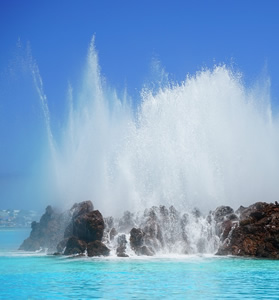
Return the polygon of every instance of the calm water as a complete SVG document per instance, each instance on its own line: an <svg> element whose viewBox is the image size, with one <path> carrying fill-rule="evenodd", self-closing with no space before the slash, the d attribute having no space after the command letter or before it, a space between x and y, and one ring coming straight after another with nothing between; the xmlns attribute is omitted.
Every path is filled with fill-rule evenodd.
<svg viewBox="0 0 279 300"><path fill-rule="evenodd" d="M94 259L90 258L76 259L49 256L41 254L23 253L16 250L22 239L28 235L31 230L6 230L0 229L0 299L138 299L158 299L162 298L173 299L279 299L279 261L230 258L206 257L169 257L121 259L112 257L106 259L102 258Z"/></svg>

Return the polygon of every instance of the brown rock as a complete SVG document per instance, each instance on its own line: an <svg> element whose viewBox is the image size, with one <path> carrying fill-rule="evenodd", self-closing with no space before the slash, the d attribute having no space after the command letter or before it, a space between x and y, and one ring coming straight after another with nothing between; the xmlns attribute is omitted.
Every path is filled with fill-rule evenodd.
<svg viewBox="0 0 279 300"><path fill-rule="evenodd" d="M109 235L110 241L113 241L115 236L117 235L117 232L115 228L114 227L110 230Z"/></svg>
<svg viewBox="0 0 279 300"><path fill-rule="evenodd" d="M78 203L75 203L69 211L70 221L64 232L64 238L68 238L72 236L73 236L74 224L75 219L82 215L83 215L92 211L93 211L94 208L92 202L89 200Z"/></svg>
<svg viewBox="0 0 279 300"><path fill-rule="evenodd" d="M65 248L66 248L67 243L69 239L70 238L64 238L66 239L61 240L58 244L56 248L57 248L57 252L59 253L63 253Z"/></svg>
<svg viewBox="0 0 279 300"><path fill-rule="evenodd" d="M132 230L130 232L130 244L132 249L136 249L142 246L143 244L143 240L145 233L141 230L143 229L137 228L132 228Z"/></svg>
<svg viewBox="0 0 279 300"><path fill-rule="evenodd" d="M51 206L47 206L45 213L42 216L39 222L32 222L31 226L32 230L29 237L22 243L19 249L20 250L30 251L34 251L42 249L46 249L50 252L56 251L56 246L61 239L63 238L63 234L65 226L65 221L62 214L60 214L53 210Z"/></svg>
<svg viewBox="0 0 279 300"><path fill-rule="evenodd" d="M127 235L123 234L119 236L118 235L117 243L118 241L118 246L116 250L116 253L118 257L128 257L128 255L126 253L126 247L127 243L126 236Z"/></svg>
<svg viewBox="0 0 279 300"><path fill-rule="evenodd" d="M66 248L64 254L65 255L83 254L85 251L87 247L87 244L83 241L82 241L75 237L70 237L72 238L69 238L66 244Z"/></svg>
<svg viewBox="0 0 279 300"><path fill-rule="evenodd" d="M110 252L110 250L99 240L95 240L95 241L88 243L87 248L87 253L89 257L96 256L108 256Z"/></svg>
<svg viewBox="0 0 279 300"><path fill-rule="evenodd" d="M233 254L231 255L269 258L278 259L279 255L279 208L276 204L262 202L258 202L250 206L241 210L240 215L240 220L239 224L235 224L235 228L231 231L230 236L225 240L218 250L217 254L222 255Z"/></svg>
<svg viewBox="0 0 279 300"><path fill-rule="evenodd" d="M97 210L76 217L73 223L73 235L77 237L78 239L83 240L87 242L92 242L97 240L101 241L103 236L104 228L104 221L101 213Z"/></svg>
<svg viewBox="0 0 279 300"><path fill-rule="evenodd" d="M148 247L144 245L144 246L139 247L136 252L136 254L140 255L153 256L155 254L153 250L151 249L153 248Z"/></svg>

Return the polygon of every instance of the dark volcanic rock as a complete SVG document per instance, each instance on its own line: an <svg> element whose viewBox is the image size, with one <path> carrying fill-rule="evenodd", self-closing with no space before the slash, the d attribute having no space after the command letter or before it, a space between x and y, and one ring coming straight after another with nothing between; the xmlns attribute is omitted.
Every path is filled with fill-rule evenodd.
<svg viewBox="0 0 279 300"><path fill-rule="evenodd" d="M212 214L214 219L217 223L220 222L224 221L225 218L230 215L234 213L234 211L231 207L227 206L220 206L216 208L216 209Z"/></svg>
<svg viewBox="0 0 279 300"><path fill-rule="evenodd" d="M160 226L156 221L149 221L143 229L145 234L144 239L146 244L159 250L164 244L162 233Z"/></svg>
<svg viewBox="0 0 279 300"><path fill-rule="evenodd" d="M58 253L63 253L66 247L67 243L69 239L70 238L66 238L62 240L58 243L56 248Z"/></svg>
<svg viewBox="0 0 279 300"><path fill-rule="evenodd" d="M31 239L29 236L28 238L24 240L22 244L20 245L19 250L30 251L36 251L42 249L42 244L46 244L44 243L43 243L39 240L35 239Z"/></svg>
<svg viewBox="0 0 279 300"><path fill-rule="evenodd" d="M93 256L108 256L110 252L110 251L100 240L96 240L87 244L87 252L88 256L92 257Z"/></svg>
<svg viewBox="0 0 279 300"><path fill-rule="evenodd" d="M84 241L88 242L92 242L97 240L101 241L103 236L104 230L104 221L101 213L97 210L95 210L79 216L74 220L73 225L73 235Z"/></svg>
<svg viewBox="0 0 279 300"><path fill-rule="evenodd" d="M94 208L92 202L89 200L78 203L75 203L72 207L70 211L72 214L73 219L74 219L79 216L90 212L93 211Z"/></svg>
<svg viewBox="0 0 279 300"><path fill-rule="evenodd" d="M42 216L39 222L32 222L31 226L32 230L29 237L23 242L19 249L27 251L34 251L42 249L48 249L48 251L52 252L56 250L56 246L63 236L64 229L67 223L67 220L63 214L60 214L54 211L51 206L47 206L45 213Z"/></svg>
<svg viewBox="0 0 279 300"><path fill-rule="evenodd" d="M93 211L94 208L92 202L89 200L78 203L75 203L72 207L69 212L69 215L71 220L66 228L64 232L64 238L68 238L72 236L73 236L74 224L75 219L83 215L92 211Z"/></svg>
<svg viewBox="0 0 279 300"><path fill-rule="evenodd" d="M144 255L151 256L155 254L153 249L145 245L144 244L144 239L145 233L139 228L132 228L132 229L130 232L130 245L137 255Z"/></svg>
<svg viewBox="0 0 279 300"><path fill-rule="evenodd" d="M102 255L109 255L109 249L101 242L104 230L104 221L101 213L97 210L93 211L93 205L91 201L85 201L83 202L74 204L72 208L62 214L56 213L51 206L47 207L45 212L41 218L39 223L35 222L32 223L32 230L29 238L26 239L20 247L21 250L34 251L43 248L48 248L48 251L53 252L62 253L65 255L83 255L88 248L89 256Z"/></svg>
<svg viewBox="0 0 279 300"><path fill-rule="evenodd" d="M93 210L93 206L91 201L86 201L74 205L70 211L72 216L71 223L66 227L64 235L65 239L60 242L57 246L57 250L61 252L66 240L66 248L64 254L67 255L78 254L83 253L87 249L88 256L93 256L108 255L110 251L101 241L103 237L105 225L103 217L101 213L97 210Z"/></svg>
<svg viewBox="0 0 279 300"><path fill-rule="evenodd" d="M246 256L279 259L279 206L262 202L258 202L246 208L241 209L240 214L240 222L233 225L235 228L231 231L230 236L224 240L217 253L219 255L229 255L227 254L242 256Z"/></svg>
<svg viewBox="0 0 279 300"><path fill-rule="evenodd" d="M144 245L137 249L136 253L139 255L153 256L156 253L149 247Z"/></svg>
<svg viewBox="0 0 279 300"><path fill-rule="evenodd" d="M132 228L132 230L130 232L130 244L132 249L136 249L142 246L143 244L143 238L145 234L142 230L143 229L137 228Z"/></svg>
<svg viewBox="0 0 279 300"><path fill-rule="evenodd" d="M118 236L117 243L118 241L118 246L116 250L116 253L118 257L129 257L126 253L126 247L127 243L126 236L125 234Z"/></svg>
<svg viewBox="0 0 279 300"><path fill-rule="evenodd" d="M85 251L87 247L87 246L86 242L82 241L75 237L70 237L67 242L66 244L66 248L64 254L65 255L83 254Z"/></svg>
<svg viewBox="0 0 279 300"><path fill-rule="evenodd" d="M214 219L215 225L215 230L216 234L220 239L221 243L222 242L226 239L227 239L234 225L238 222L238 218L234 211L231 207L227 206L220 206L215 209L215 211L211 212L207 219L211 223Z"/></svg>
<svg viewBox="0 0 279 300"><path fill-rule="evenodd" d="M109 235L110 242L111 241L113 241L115 236L117 235L117 232L115 228L114 227L110 230Z"/></svg>

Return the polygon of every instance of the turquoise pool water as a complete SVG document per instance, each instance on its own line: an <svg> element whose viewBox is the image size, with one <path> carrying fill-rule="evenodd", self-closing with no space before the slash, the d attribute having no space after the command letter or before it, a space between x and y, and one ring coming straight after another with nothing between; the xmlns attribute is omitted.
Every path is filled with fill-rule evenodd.
<svg viewBox="0 0 279 300"><path fill-rule="evenodd" d="M76 259L15 251L16 239L25 235L23 231L7 232L0 230L1 249L0 254L0 299L161 299L279 299L279 261L232 258L227 257L223 258L211 256L175 256L171 257L139 258L80 258ZM9 247L3 245L5 241L10 241Z"/></svg>

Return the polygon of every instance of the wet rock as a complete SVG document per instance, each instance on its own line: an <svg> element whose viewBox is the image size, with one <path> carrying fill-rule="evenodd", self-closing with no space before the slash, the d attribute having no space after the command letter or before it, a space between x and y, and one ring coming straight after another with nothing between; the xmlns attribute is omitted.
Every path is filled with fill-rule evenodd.
<svg viewBox="0 0 279 300"><path fill-rule="evenodd" d="M216 210L212 213L214 220L218 223L224 221L226 217L227 217L232 214L234 214L234 210L231 207L227 206L220 206L215 209Z"/></svg>
<svg viewBox="0 0 279 300"><path fill-rule="evenodd" d="M63 253L65 255L74 255L83 254L88 247L89 256L102 255L108 255L109 250L101 241L103 237L104 229L104 220L101 213L97 210L93 210L93 205L91 201L82 201L84 202L74 204L71 209L61 214L56 213L51 206L47 206L45 214L41 217L40 222L33 222L31 226L32 230L29 238L24 241L20 248L22 250L32 251L39 250L46 247L51 252Z"/></svg>
<svg viewBox="0 0 279 300"><path fill-rule="evenodd" d="M192 211L192 213L196 218L200 218L202 216L201 212L198 208L194 208Z"/></svg>
<svg viewBox="0 0 279 300"><path fill-rule="evenodd" d="M76 219L77 218L83 215L92 211L93 211L94 207L91 201L89 200L78 203L75 203L69 211L67 212L69 216L70 221L64 232L64 238L68 238L74 235L73 231L74 229L74 222Z"/></svg>
<svg viewBox="0 0 279 300"><path fill-rule="evenodd" d="M210 223L215 222L215 232L216 234L220 239L222 243L228 236L234 224L238 222L238 217L234 212L234 211L231 207L227 206L220 206L215 209L215 211L211 212L207 219Z"/></svg>
<svg viewBox="0 0 279 300"><path fill-rule="evenodd" d="M97 210L80 215L74 219L73 224L73 236L75 236L79 239L88 242L92 242L97 240L101 241L103 236L104 228L104 221L101 213Z"/></svg>
<svg viewBox="0 0 279 300"><path fill-rule="evenodd" d="M111 241L113 241L115 236L117 235L117 232L115 228L114 227L110 230L109 235L110 242Z"/></svg>
<svg viewBox="0 0 279 300"><path fill-rule="evenodd" d="M145 245L140 247L136 250L136 254L139 255L153 256L155 253L153 249Z"/></svg>
<svg viewBox="0 0 279 300"><path fill-rule="evenodd" d="M116 253L118 257L128 257L130 256L126 254L126 246L122 245L120 246L118 246L116 250Z"/></svg>
<svg viewBox="0 0 279 300"><path fill-rule="evenodd" d="M131 247L137 255L144 255L151 256L155 254L155 252L152 248L152 247L144 245L144 238L146 234L145 233L142 229L138 228L133 228L130 233L130 245Z"/></svg>
<svg viewBox="0 0 279 300"><path fill-rule="evenodd" d="M91 212L94 208L93 203L89 200L78 203L75 203L70 210L71 215L72 213L72 218L74 219L81 215Z"/></svg>
<svg viewBox="0 0 279 300"><path fill-rule="evenodd" d="M124 234L119 236L118 235L117 243L118 241L118 246L116 250L116 253L118 257L129 257L126 253L126 248L127 242L126 235Z"/></svg>
<svg viewBox="0 0 279 300"><path fill-rule="evenodd" d="M141 223L141 227L144 234L144 240L143 238L145 245L146 245L157 250L161 249L164 245L164 239L162 229L163 218L165 220L170 217L169 216L169 210L163 206L158 207L154 206L150 209L146 209L144 213L144 218Z"/></svg>
<svg viewBox="0 0 279 300"><path fill-rule="evenodd" d="M239 215L247 208L241 205L235 212L238 216Z"/></svg>
<svg viewBox="0 0 279 300"><path fill-rule="evenodd" d="M120 257L128 257L130 256L126 254L125 251L122 250L121 247L118 247L117 250L117 256Z"/></svg>
<svg viewBox="0 0 279 300"><path fill-rule="evenodd" d="M69 238L66 238L62 240L58 243L56 248L58 253L64 253L64 251L65 249Z"/></svg>
<svg viewBox="0 0 279 300"><path fill-rule="evenodd" d="M161 216L166 217L168 217L169 213L168 209L163 205L164 206L159 206L159 211Z"/></svg>
<svg viewBox="0 0 279 300"><path fill-rule="evenodd" d="M223 241L228 238L231 231L235 223L230 220L228 220L224 221L221 225L221 233L220 240Z"/></svg>
<svg viewBox="0 0 279 300"><path fill-rule="evenodd" d="M31 227L32 229L29 237L23 242L19 248L19 250L34 251L42 249L46 249L50 252L56 251L56 246L59 241L63 238L63 233L65 226L65 220L62 214L56 213L50 205L46 209L39 222L32 222Z"/></svg>
<svg viewBox="0 0 279 300"><path fill-rule="evenodd" d="M64 255L68 255L83 254L85 251L87 247L87 246L86 242L80 240L76 237L70 237L67 242L66 244L66 248L64 254Z"/></svg>
<svg viewBox="0 0 279 300"><path fill-rule="evenodd" d="M183 241L186 243L188 243L187 224L188 226L189 222L189 215L185 213L184 215L183 213L180 223L181 223L182 237Z"/></svg>
<svg viewBox="0 0 279 300"><path fill-rule="evenodd" d="M258 202L246 208L241 209L240 214L240 222L235 224L229 236L224 241L218 250L217 255L228 255L228 254L240 256L246 256L279 259L279 207L275 204L262 202Z"/></svg>
<svg viewBox="0 0 279 300"><path fill-rule="evenodd" d="M130 245L133 250L135 250L143 245L144 240L143 239L145 235L145 233L141 230L143 229L137 228L132 228L132 230L130 232Z"/></svg>
<svg viewBox="0 0 279 300"><path fill-rule="evenodd" d="M110 252L110 251L106 245L104 244L99 240L96 240L87 244L87 254L89 257L98 256L108 256Z"/></svg>
<svg viewBox="0 0 279 300"><path fill-rule="evenodd" d="M269 205L270 204L268 204L264 202L258 202L254 204L253 204L246 208L242 209L242 211L240 214L240 220L246 220L244 219L253 218L251 219L257 218L257 213L262 214ZM273 206L276 207L276 205Z"/></svg>
<svg viewBox="0 0 279 300"><path fill-rule="evenodd" d="M163 247L164 243L163 237L160 225L157 222L150 220L146 225L143 230L145 235L144 238L145 244L154 248L157 250L158 250Z"/></svg>
<svg viewBox="0 0 279 300"><path fill-rule="evenodd" d="M81 250L78 246L74 247L77 244L84 246L87 250L89 256L109 255L109 250L101 241L103 237L105 224L101 213L97 210L92 211L93 205L89 205L91 204L87 201L80 205L76 205L74 213L72 219L70 223L72 229L73 230L69 231L69 226L66 228L64 236L70 234L72 235L67 242L66 247L64 254L68 256L68 253L73 254L79 254ZM62 240L58 245L57 250L62 248L64 243ZM73 247L69 241L76 241ZM85 251L82 247L83 252Z"/></svg>
<svg viewBox="0 0 279 300"><path fill-rule="evenodd" d="M20 244L19 250L30 251L36 251L42 249L42 245L45 245L45 242L41 242L40 240L33 239L29 237L30 238L25 239L21 245Z"/></svg>

